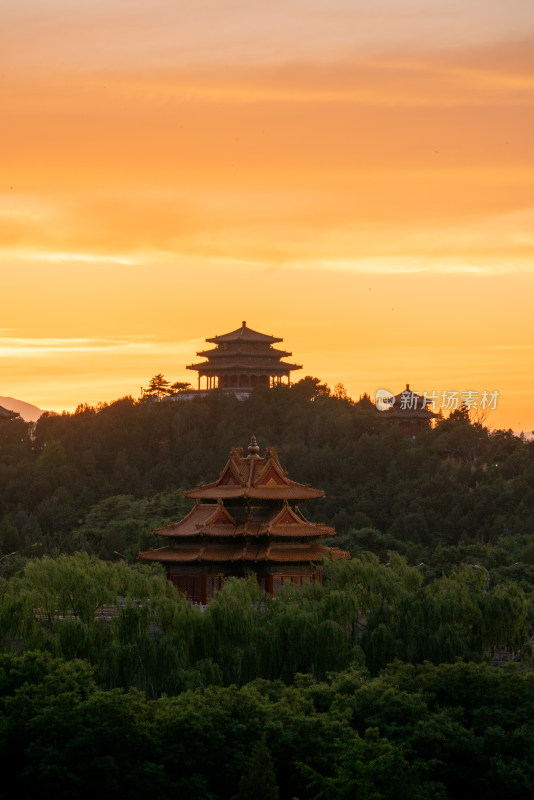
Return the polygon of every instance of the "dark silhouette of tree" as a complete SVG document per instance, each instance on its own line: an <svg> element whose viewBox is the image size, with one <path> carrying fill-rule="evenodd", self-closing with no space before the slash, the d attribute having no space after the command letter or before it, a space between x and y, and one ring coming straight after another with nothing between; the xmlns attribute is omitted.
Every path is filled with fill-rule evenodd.
<svg viewBox="0 0 534 800"><path fill-rule="evenodd" d="M319 397L325 397L330 396L331 392L327 384L322 384L319 378L310 376L307 376L291 385L291 391L293 395L306 400L312 400Z"/></svg>
<svg viewBox="0 0 534 800"><path fill-rule="evenodd" d="M176 394L183 391L187 390L191 388L191 384L188 382L174 382L170 387L172 394Z"/></svg>
<svg viewBox="0 0 534 800"><path fill-rule="evenodd" d="M151 397L159 399L167 395L171 392L170 383L160 372L151 379L147 388L143 390L143 396Z"/></svg>

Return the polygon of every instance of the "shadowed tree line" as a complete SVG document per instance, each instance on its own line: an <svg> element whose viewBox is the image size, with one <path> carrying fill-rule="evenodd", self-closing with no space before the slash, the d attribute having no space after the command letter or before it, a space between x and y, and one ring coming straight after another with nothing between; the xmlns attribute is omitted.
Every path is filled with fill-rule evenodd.
<svg viewBox="0 0 534 800"><path fill-rule="evenodd" d="M523 800L532 797L534 770L531 756L534 745L534 673L471 664L421 665L416 667L397 662L375 679L356 666L320 681L300 675L292 686L259 679L240 687L213 686L151 701L135 690L106 692L98 688L90 665L80 660L65 662L44 653L32 652L22 655L0 655L0 762L2 766L1 797L34 798L102 797L186 797L198 800L405 800L465 800L482 795L491 800L510 796Z"/></svg>

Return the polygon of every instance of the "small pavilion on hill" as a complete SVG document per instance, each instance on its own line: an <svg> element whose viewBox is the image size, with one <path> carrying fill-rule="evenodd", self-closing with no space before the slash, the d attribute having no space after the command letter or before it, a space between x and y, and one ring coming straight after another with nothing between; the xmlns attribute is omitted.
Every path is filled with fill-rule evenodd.
<svg viewBox="0 0 534 800"><path fill-rule="evenodd" d="M258 332L248 327L243 320L241 327L227 334L206 339L208 343L216 344L214 348L197 352L198 356L208 360L185 367L198 372L198 391L201 387L201 379L205 377L206 385L202 388L209 389L217 388L244 391L249 391L257 386L273 386L286 380L290 384L290 375L293 370L302 369L300 365L285 362L281 359L292 356L290 352L273 348L273 344L280 343L283 339Z"/></svg>
<svg viewBox="0 0 534 800"><path fill-rule="evenodd" d="M291 480L281 466L274 448L266 448L262 457L253 436L246 457L242 448L233 448L224 468L216 481L185 492L185 496L195 500L195 506L183 520L154 530L154 534L165 542L164 546L138 554L141 560L161 562L164 566L169 580L192 601L205 604L223 584L225 578L255 575L262 589L272 595L287 582L300 585L321 580L320 564L327 559L348 558L349 554L336 548L325 547L318 542L322 537L335 535L334 529L323 524L309 522L299 510L299 503L308 499L324 497L323 491Z"/></svg>
<svg viewBox="0 0 534 800"><path fill-rule="evenodd" d="M397 425L402 432L413 438L429 428L432 419L437 419L439 415L431 411L428 407L432 400L411 391L409 384L406 384L406 390L394 396L394 400L390 409L380 412L381 420L390 425Z"/></svg>
<svg viewBox="0 0 534 800"><path fill-rule="evenodd" d="M0 420L8 420L20 418L20 414L18 412L14 412L4 408L4 407L0 406Z"/></svg>

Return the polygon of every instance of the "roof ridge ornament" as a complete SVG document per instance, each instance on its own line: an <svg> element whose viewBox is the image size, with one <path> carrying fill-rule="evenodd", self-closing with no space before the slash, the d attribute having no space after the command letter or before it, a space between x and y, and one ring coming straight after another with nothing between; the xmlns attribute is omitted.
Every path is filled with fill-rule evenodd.
<svg viewBox="0 0 534 800"><path fill-rule="evenodd" d="M255 435L252 435L248 448L249 456L248 454L247 458L259 458L259 451L260 449L257 442Z"/></svg>
<svg viewBox="0 0 534 800"><path fill-rule="evenodd" d="M255 466L255 460L260 458L259 455L259 447L255 435L252 435L248 448L249 454L246 459L250 459L250 466L248 479L247 483L247 487L251 487L253 483L254 478Z"/></svg>

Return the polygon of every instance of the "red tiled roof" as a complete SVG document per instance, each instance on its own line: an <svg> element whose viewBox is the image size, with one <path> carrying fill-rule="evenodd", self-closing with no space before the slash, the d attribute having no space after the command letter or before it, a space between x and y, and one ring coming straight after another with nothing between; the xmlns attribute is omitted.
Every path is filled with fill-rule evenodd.
<svg viewBox="0 0 534 800"><path fill-rule="evenodd" d="M335 535L335 530L331 527L319 523L315 524L309 523L308 524L289 528L288 526L273 526L269 528L268 535L280 538L306 537L313 538L321 538L327 536L331 536Z"/></svg>
<svg viewBox="0 0 534 800"><path fill-rule="evenodd" d="M306 544L288 544L276 543L269 548L268 557L268 561L281 562L318 561L324 561L328 556L328 548L314 543Z"/></svg>
<svg viewBox="0 0 534 800"><path fill-rule="evenodd" d="M261 521L250 519L244 522L238 523L221 503L203 503L197 500L196 506L180 521L154 529L154 535L176 539L201 537L222 537L226 538L271 536L278 537L317 538L336 534L334 529L321 523L310 523L298 512L285 503L282 509L275 508L269 518Z"/></svg>
<svg viewBox="0 0 534 800"><path fill-rule="evenodd" d="M317 538L334 535L334 530L325 524L308 522L291 501L324 496L322 491L290 480L280 464L274 448L267 448L261 457L254 436L244 457L242 448L234 448L226 465L215 482L186 492L187 497L196 498L197 504L182 521L156 529L155 534L167 538L169 545L138 554L140 559L150 561L185 563L218 563L226 562L255 563L313 563L334 557L334 551L317 543ZM261 500L258 504L241 502L246 499Z"/></svg>
<svg viewBox="0 0 534 800"><path fill-rule="evenodd" d="M171 561L190 562L198 560L200 549L197 545L192 545L188 547L182 543L179 548L173 548L172 546L164 547L138 553L138 559L150 561Z"/></svg>
<svg viewBox="0 0 534 800"><path fill-rule="evenodd" d="M219 508L218 504L207 504L197 503L193 509L181 520L168 525L163 526L154 530L154 534L171 537L178 536L194 536L198 535L200 527L206 524L210 517L214 516L214 512Z"/></svg>
<svg viewBox="0 0 534 800"><path fill-rule="evenodd" d="M335 535L334 529L321 523L311 523L307 521L299 511L292 508L286 502L281 510L277 512L267 524L267 531L269 535L290 537L297 536L307 536L318 537Z"/></svg>
<svg viewBox="0 0 534 800"><path fill-rule="evenodd" d="M323 497L325 492L298 484L295 485L284 487L263 487L259 489L243 487L226 489L225 487L218 487L208 486L184 492L186 497L204 499L215 499L220 498L224 500L239 498L264 499L300 500Z"/></svg>
<svg viewBox="0 0 534 800"><path fill-rule="evenodd" d="M313 543L309 544L278 544L273 545L252 543L240 544L223 544L209 543L197 545L178 543L178 544L139 553L139 558L143 560L166 562L229 562L244 561L255 562L259 561L276 562L322 561L329 558L330 549Z"/></svg>
<svg viewBox="0 0 534 800"><path fill-rule="evenodd" d="M263 457L251 454L243 458L243 450L234 448L226 465L216 481L185 492L185 497L212 499L230 499L239 497L255 499L274 499L297 500L323 497L325 492L289 479L280 465L275 448L267 448Z"/></svg>

